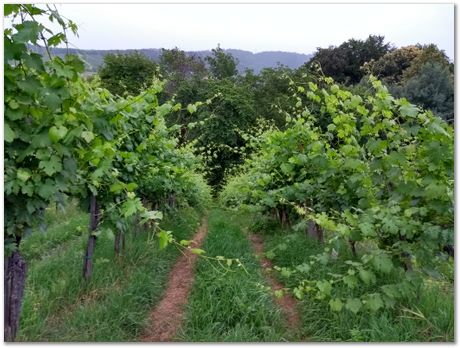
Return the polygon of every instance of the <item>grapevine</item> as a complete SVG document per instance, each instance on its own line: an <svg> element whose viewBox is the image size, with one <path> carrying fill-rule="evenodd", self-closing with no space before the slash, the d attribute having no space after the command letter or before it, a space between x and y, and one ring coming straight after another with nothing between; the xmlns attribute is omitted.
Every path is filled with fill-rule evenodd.
<svg viewBox="0 0 460 348"><path fill-rule="evenodd" d="M404 99L394 99L379 81L371 77L374 93L365 99L342 89L329 78L319 79L318 83L309 82L307 88L299 85L293 98L295 112L287 113L287 122L291 125L284 131L270 131L264 134L259 150L245 164L242 173L231 178L221 194L221 200L226 204L237 206L245 205L265 214L277 213L282 223L284 219L295 221L294 227L324 242L324 252L312 258L309 265L277 270L298 278L298 285L291 288L295 296L302 298L307 294L319 300L328 301L332 311L350 310L355 313L364 310L376 311L386 307L391 307L409 297L417 297L424 274L434 267L444 245L453 243L453 128L430 112L421 110ZM337 250L342 250L339 261L344 263L343 273L324 275L319 279L309 278L309 271L318 262L324 265L337 261ZM360 288L360 297L349 298L333 291L337 283L344 283L351 289ZM393 279L391 283L384 282Z"/></svg>

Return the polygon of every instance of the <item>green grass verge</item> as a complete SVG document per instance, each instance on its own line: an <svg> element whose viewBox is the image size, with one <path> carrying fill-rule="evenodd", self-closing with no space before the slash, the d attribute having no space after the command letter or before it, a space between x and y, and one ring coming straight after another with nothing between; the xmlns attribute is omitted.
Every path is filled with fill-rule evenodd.
<svg viewBox="0 0 460 348"><path fill-rule="evenodd" d="M45 222L47 226L46 230L42 231L38 228L35 228L32 233L23 240L21 244L21 252L29 264L34 262L39 259L50 256L54 251L58 251L67 247L67 242L71 242L72 240L87 234L89 222L89 214L81 211L74 202L70 202L64 211L59 211L55 208L48 208L45 214Z"/></svg>
<svg viewBox="0 0 460 348"><path fill-rule="evenodd" d="M233 271L222 274L226 271L214 262L199 258L196 272L194 284L187 309L184 323L176 339L183 341L192 342L274 342L288 340L279 309L274 302L268 290L264 289L259 285L265 284L259 263L255 258L250 245L241 228L249 224L249 216L223 210L213 209L209 215L208 235L202 248L206 251L207 256L224 256L230 258L239 258L245 266L249 274L245 273L242 269L233 267Z"/></svg>
<svg viewBox="0 0 460 348"><path fill-rule="evenodd" d="M20 325L18 341L82 342L91 341L136 341L146 325L149 312L162 295L168 278L168 273L180 252L172 247L159 251L156 243L148 243L148 234L141 231L136 237L128 236L125 254L117 259L113 254L113 240L105 236L99 237L96 243L94 274L90 282L86 283L82 278L83 255L87 239L87 232L76 238L70 238L60 245L54 245L52 251L45 257L39 259L31 257L27 276L24 302ZM191 237L199 224L199 214L193 209L183 209L165 217L161 225L164 229L171 230L178 239L186 239ZM45 248L49 245L38 239L29 242L25 250L34 250L41 247ZM78 214L65 227L65 231L71 231L71 226L79 225ZM61 226L55 226L56 231L47 233L57 234Z"/></svg>
<svg viewBox="0 0 460 348"><path fill-rule="evenodd" d="M332 341L397 342L454 341L454 321L453 284L448 278L441 281L434 281L428 278L425 283L420 298L397 308L380 312L376 314L362 313L355 315L347 311L343 311L337 314L330 311L328 305L308 298L302 299L301 304L303 323L303 334L313 341ZM276 249L273 264L282 267L291 267L310 261L310 256L321 252L321 246L301 233L285 231L276 228L269 233L265 233L265 248L267 252L281 244L287 244L285 250ZM343 265L338 261L314 268L311 273L314 280L319 275L337 271ZM279 280L288 286L296 285L294 279L279 276ZM337 288L338 294L348 294L353 297L348 288ZM447 272L451 272L452 268Z"/></svg>

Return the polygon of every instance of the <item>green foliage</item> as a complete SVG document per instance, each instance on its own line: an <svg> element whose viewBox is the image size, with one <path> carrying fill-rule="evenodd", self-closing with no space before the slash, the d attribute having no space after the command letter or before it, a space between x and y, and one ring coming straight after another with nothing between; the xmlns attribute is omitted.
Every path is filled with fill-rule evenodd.
<svg viewBox="0 0 460 348"><path fill-rule="evenodd" d="M162 49L159 64L162 76L167 80L164 92L165 96L170 98L175 94L182 94L188 82L192 81L196 83L207 75L207 71L204 62L199 57L189 56L183 51L175 48L170 50L166 49ZM191 103L191 100L186 101ZM181 100L182 103L185 103Z"/></svg>
<svg viewBox="0 0 460 348"><path fill-rule="evenodd" d="M125 54L108 54L104 56L104 61L98 72L101 81L101 85L115 95L121 96L132 95L138 95L145 89L149 87L152 83L154 76L158 76L158 65L153 61L141 53L136 51Z"/></svg>
<svg viewBox="0 0 460 348"><path fill-rule="evenodd" d="M168 119L168 124L178 123L182 125L180 131L180 143L187 143L193 145L197 154L204 159L208 182L216 189L220 188L226 176L230 174L251 153L254 146L258 141L258 135L264 131L277 126L283 129L286 123L285 113L281 112L281 106L288 104L289 99L284 93L292 88L294 74L283 68L277 69L265 69L258 77L249 73L245 76L234 79L187 80L182 82L175 99L183 105L188 105L186 112L182 109L172 114ZM204 101L197 107L198 103L193 103L194 99ZM298 74L295 78L299 78L304 74Z"/></svg>
<svg viewBox="0 0 460 348"><path fill-rule="evenodd" d="M366 41L350 40L335 48L319 49L311 63L295 73L281 67L235 78L237 61L218 47L206 61L214 78L205 79L207 72L203 62L178 50L164 50L159 67L169 82L159 82L157 65L139 53L107 56L99 79L82 80L83 62L75 56L51 57L49 48L67 43L66 31L76 32L76 24L60 16L54 9L25 4L4 5L5 15L12 17L13 27L4 29L5 63L4 73L5 205L5 255L19 247L32 260L41 259L40 250L68 242L75 252L82 231L57 231L38 237L36 232L49 206L61 206L72 196L86 209L90 196L97 197L101 226L91 233L100 240L113 241L115 234L127 234L139 222L157 235L160 250L172 243L188 249L206 259L214 258L225 266L242 265L239 260L203 255L205 250L191 247L186 239L178 243L171 232L158 228L162 210L192 206L204 209L211 203L211 191L205 179L217 190L226 182L219 199L225 204L277 217L284 224L293 224L298 231L305 231L311 224L324 233L326 243L306 260L274 267L296 297L310 299L331 310L336 317L381 313L392 309L422 297L427 277L453 269L443 264L442 247L453 243L453 127L403 98L395 100L373 76L356 89L370 89L360 96L342 88L329 77L318 77L312 66L318 62L323 71L345 85L360 81L365 71L377 71L394 85L390 89L446 119L453 120L453 70L444 53L434 46L392 51L380 36L370 36ZM234 340L271 338L263 313L251 307L256 299L271 307L258 291L247 294L246 302L232 308L233 318L220 328ZM74 274L45 289L37 289L40 304L44 293L63 294L77 301L85 291ZM73 252L43 268L57 280L62 276L53 268L74 267L81 253ZM249 308L251 315L246 318L260 323L255 334L238 327L233 320ZM211 308L207 321L195 323L205 334L187 331L189 337L210 337L208 324L223 314ZM270 248L266 256L274 260L289 248L288 241ZM242 284L240 275L216 287L219 294ZM61 32L52 32L38 17L58 22ZM48 60L29 48L40 43L44 44ZM75 321L85 329L92 315L84 314ZM230 234L218 241L238 244L238 237ZM41 320L30 303L28 320ZM97 267L111 262L108 257L98 258ZM134 284L138 285L151 279L141 274ZM423 313L410 309L408 314L427 319ZM108 255L108 243L100 255ZM331 265L332 271L317 272ZM33 230L36 237L25 237ZM352 330L352 337L362 335ZM20 247L22 239L30 241Z"/></svg>
<svg viewBox="0 0 460 348"><path fill-rule="evenodd" d="M394 302L417 296L423 274L434 267L433 261L444 245L453 240L453 128L429 112L423 112L404 99L394 99L380 82L371 78L374 92L364 99L340 88L328 77L299 90L305 97L291 99L298 111L291 116L290 127L283 131L269 131L262 138L259 150L244 165L242 174L231 178L221 194L223 204L249 205L261 212L288 211L292 220L302 223L312 221L325 231L327 241L324 252L312 259L312 264L328 264L331 260L330 253L332 248L343 248L350 241L359 244L359 260L347 259L349 252L343 255L346 267L336 274L322 274L320 279L305 278L296 286L296 295L312 292L317 294L316 299L329 301L334 298L334 285L343 282L352 288L359 288L363 310L375 311L384 306L391 307ZM388 294L370 289L378 284L398 287L398 295L391 299ZM358 310L355 301L350 304L352 311ZM390 284L385 284L389 275L395 278ZM338 304L333 301L333 308L337 311Z"/></svg>
<svg viewBox="0 0 460 348"><path fill-rule="evenodd" d="M65 35L53 35L47 42L43 32L54 34L36 21L29 12L33 10L35 15L48 15L49 19L63 20L49 8L47 11L21 4L12 11L22 22L5 31L5 155L5 254L19 247L21 239L43 219L43 211L51 204L64 202L67 196L77 197L83 206L87 205L89 196L95 196L99 209L99 227L90 234L100 240L105 238L113 244L115 236L126 235L137 222L142 222L145 228L156 231L163 214L155 210L166 205L172 207L193 204L202 208L210 201L210 190L199 173L199 162L189 147L178 148L173 129L166 127L164 117L181 106L167 102L159 104L157 95L162 89L162 84L152 78L148 69L138 76L141 56L113 57L107 61L115 64L120 57L123 68L133 68L128 77L136 79L138 88L144 88L142 77L154 82L137 97L117 98L99 86L97 80L87 82L82 80L83 63L76 56L67 56L65 60L54 57L45 62L41 56L30 51L28 47L40 38L51 46L65 41ZM109 258L95 260L96 276L101 265L111 262ZM82 283L80 271L70 275L78 283ZM73 28L71 23L63 22L62 29ZM66 272L76 266L73 262L64 267ZM82 257L79 252L71 254L73 259ZM57 290L66 285L64 280L58 283ZM123 64L126 59L135 65ZM32 21L23 21L29 15ZM72 298L74 291L66 297ZM36 255L42 250L31 252Z"/></svg>
<svg viewBox="0 0 460 348"><path fill-rule="evenodd" d="M183 79L191 78L193 76L201 76L206 73L206 69L203 63L199 57L189 56L183 51L177 48L167 50L169 49L162 49L162 53L160 57L160 61L159 63L163 74L170 80L172 75L176 75L175 77Z"/></svg>
<svg viewBox="0 0 460 348"><path fill-rule="evenodd" d="M25 237L20 247L20 251L28 262L38 262L48 254L60 248L66 243L74 239L87 234L88 218L88 214L80 210L74 202L67 203L64 210L54 207L47 208L45 212L45 223L41 226L37 227L35 231Z"/></svg>
<svg viewBox="0 0 460 348"><path fill-rule="evenodd" d="M205 59L209 66L209 70L216 79L223 79L235 76L238 72L236 66L237 68L238 61L230 54L225 53L218 44L216 49L212 49L212 56L207 56Z"/></svg>
<svg viewBox="0 0 460 348"><path fill-rule="evenodd" d="M256 118L254 106L254 95L249 85L242 83L237 83L230 79L218 80L214 80L185 82L175 99L187 107L172 113L168 119L168 123L178 123L182 125L180 131L180 143L192 146L196 154L202 158L205 166L207 182L215 188L219 188L226 174L243 161L250 151L250 142L257 132L271 126L266 122ZM206 102L189 103L194 100L201 100Z"/></svg>
<svg viewBox="0 0 460 348"><path fill-rule="evenodd" d="M91 212L90 242L105 237L115 243L116 251L133 225L141 221L146 229L156 231L163 215L156 210L162 205L175 207L193 202L201 206L210 200L210 193L199 173L199 162L189 147L178 148L173 129L165 127L164 116L182 106L168 102L159 104L157 95L162 89L162 83L151 78L155 64L136 54L128 56L109 56L101 73L102 80L109 83L111 88L122 87L125 82L129 84L126 90L116 89L117 94L142 93L135 97L118 98L99 86L97 80L85 81L79 76L83 71L83 62L75 56L69 55L63 59L49 56L47 61L29 49L41 38L49 55L49 46L66 43L66 30L70 29L76 34L76 27L47 6L47 11L31 5L20 5L6 8L13 18L13 26L4 30L5 56L5 203L5 256L9 255L20 248L21 239L43 220L43 213L50 204L63 203L68 196L77 197L83 207L91 201ZM34 18L41 15L60 24L62 32L55 34ZM85 279L92 275L93 258L85 255ZM9 321L16 327L15 318L19 318L20 304L15 311L7 315ZM12 278L11 286L22 289L21 278ZM94 265L109 263L110 259L102 259ZM163 181L170 185L150 185ZM113 67L121 69L111 76ZM22 304L22 296L13 300ZM12 296L5 300L11 305ZM119 79L120 75L126 76L127 80ZM81 277L80 271L73 276ZM175 197L185 192L180 198ZM53 35L47 39L46 34Z"/></svg>
<svg viewBox="0 0 460 348"><path fill-rule="evenodd" d="M384 37L380 36L370 35L365 41L353 39L348 40L337 47L319 48L312 58L307 64L307 66L314 69L315 65L319 66L326 76L331 77L339 83L350 84L358 83L364 75L360 68L363 64L372 60L377 60L392 49L389 43L384 43Z"/></svg>
<svg viewBox="0 0 460 348"><path fill-rule="evenodd" d="M283 66L276 68L264 68L257 76L248 71L244 77L240 77L241 83L247 85L253 92L253 96L255 108L255 113L257 117L265 119L268 121L273 121L274 125L280 129L284 129L286 125L286 115L281 110L287 110L290 106L290 97L294 82L301 80L303 83L306 79L304 70L299 69L297 72Z"/></svg>
<svg viewBox="0 0 460 348"><path fill-rule="evenodd" d="M411 45L409 46L405 46L391 51L376 59L372 59L364 64L362 68L365 72L371 74L384 81L390 83L397 83L401 81L404 71L410 67L414 59L421 54L423 48L419 45Z"/></svg>
<svg viewBox="0 0 460 348"><path fill-rule="evenodd" d="M39 223L47 206L56 202L62 205L68 195L78 198L82 206L87 206L89 197L96 196L99 209L99 220L105 224L105 231L113 237L114 231L125 233L137 218L155 228L162 215L152 208L193 204L202 208L210 201L210 191L200 175L200 164L189 147L178 148L173 129L165 125L164 116L181 107L170 102L158 103L158 97L163 85L149 74L150 86L137 96L115 97L107 90L100 87L97 80L90 82L82 80L83 63L75 56L68 55L65 60L55 57L44 61L42 56L30 51L28 46L40 39L51 45L57 45L66 40L65 35L57 35L37 22L34 16L45 15L61 24L63 32L68 29L76 31L74 24L61 18L57 12L49 8L45 10L29 5L19 5L7 9L21 22L5 30L5 136L5 207L6 250L11 251L18 246L23 235ZM111 61L140 72L143 58L136 54L127 57L108 57ZM98 237L102 230L91 232ZM53 35L48 40L45 34ZM124 65L125 60L133 64Z"/></svg>
<svg viewBox="0 0 460 348"><path fill-rule="evenodd" d="M432 44L428 45L419 45L402 47L386 54L376 61L372 60L363 66L363 70L379 77L386 83L393 94L398 97L404 97L426 109L430 110L438 116L453 123L454 117L454 83L453 64L451 64L443 51L438 49L437 45Z"/></svg>
<svg viewBox="0 0 460 348"><path fill-rule="evenodd" d="M76 57L69 56L64 59L56 58L44 62L41 56L28 50L27 45L36 44L39 39L52 46L65 42L65 36L57 36L50 30L45 31L44 26L34 20L34 16L44 15L60 24L62 30L70 29L75 32L76 28L73 22L65 20L55 11L48 8L42 9L32 5L12 5L5 11L13 17L13 26L4 30L5 56L4 76L5 90L5 188L5 245L16 246L25 233L37 224L45 208L53 201L63 201L65 193L69 192L77 179L76 163L73 151L80 141L74 132L68 132L72 129L86 129L85 119L77 112L78 96L82 88L78 77L84 66ZM48 41L46 35L53 37ZM19 16L22 20L17 23Z"/></svg>
<svg viewBox="0 0 460 348"><path fill-rule="evenodd" d="M292 289L293 294L301 294L298 307L301 313L301 335L308 337L310 341L333 342L433 342L452 341L454 337L453 320L454 315L453 282L447 278L450 271L442 272L426 278L418 297L412 297L397 303L392 307L379 308L377 312L373 312L371 307L380 303L377 292L384 292L379 295L385 306L390 297L397 296L398 291L396 286L387 286L371 285L369 289L370 296L361 299L363 283L358 279L354 280L356 286L350 288L346 282L334 282L331 298L318 301L314 292L297 292L299 283L307 276L302 273L293 273L288 279L277 273L276 274L284 287ZM305 235L305 231L284 230L274 234L265 234L265 250L276 250L271 261L276 268L293 270L295 265L309 264L315 256L323 251L324 246ZM348 268L346 249L337 249L339 254L337 259L323 265L318 263L311 267L307 275L309 279L319 279L329 274L340 274ZM397 280L393 274L381 274L378 280L382 283L389 283ZM440 265L453 266L453 259L448 260L439 257ZM263 220L265 217L253 215L251 219ZM281 250L277 247L283 244L287 246ZM246 221L241 221L243 227ZM349 275L350 280L355 276Z"/></svg>
<svg viewBox="0 0 460 348"><path fill-rule="evenodd" d="M437 63L444 67L448 68L451 74L455 73L453 64L449 62L449 60L444 51L439 49L435 44L429 44L420 46L419 54L415 56L410 65L403 73L403 79L407 80L414 77L419 74L425 64L430 63Z"/></svg>
<svg viewBox="0 0 460 348"><path fill-rule="evenodd" d="M225 176L232 168L241 163L250 151L249 147L251 135L270 126L262 120L258 120L255 116L253 96L248 86L236 84L227 79L211 81L208 86L208 95L218 96L210 104L203 106L197 116L199 125L190 130L189 136L193 141L194 146L198 154L202 155L206 168L206 178L211 186L218 188L222 185Z"/></svg>
<svg viewBox="0 0 460 348"><path fill-rule="evenodd" d="M404 96L413 103L421 106L426 109L430 110L438 116L450 123L454 122L454 84L453 75L447 66L434 62L426 62L420 69L417 74L405 80L398 86L389 86L396 96Z"/></svg>

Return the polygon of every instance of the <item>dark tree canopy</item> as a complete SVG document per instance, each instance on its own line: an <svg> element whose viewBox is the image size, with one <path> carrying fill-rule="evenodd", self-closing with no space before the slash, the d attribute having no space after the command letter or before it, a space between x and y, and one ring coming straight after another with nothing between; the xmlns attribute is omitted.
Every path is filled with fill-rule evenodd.
<svg viewBox="0 0 460 348"><path fill-rule="evenodd" d="M162 54L161 54L159 63L162 74L166 77L170 77L173 75L179 76L183 79L190 78L196 76L204 76L207 72L204 62L199 57L187 55L184 51L177 48L171 49L162 49Z"/></svg>
<svg viewBox="0 0 460 348"><path fill-rule="evenodd" d="M131 52L133 53L121 54L107 54L104 58L104 62L99 72L102 86L114 94L121 96L126 95L136 95L151 84L153 77L158 74L157 64L146 56L138 52Z"/></svg>
<svg viewBox="0 0 460 348"><path fill-rule="evenodd" d="M319 65L325 75L332 77L335 81L349 85L358 83L364 75L361 66L372 59L376 60L392 50L391 44L384 42L384 36L380 36L370 35L365 41L353 39L348 40L337 47L331 46L328 48L319 48L307 65L311 67L315 64Z"/></svg>
<svg viewBox="0 0 460 348"><path fill-rule="evenodd" d="M272 121L279 129L284 129L285 125L285 115L279 112L279 110L288 108L288 97L291 88L290 84L299 74L285 66L280 66L276 68L263 68L259 74L255 75L251 72L246 72L245 76L240 77L241 83L249 85L254 94L255 110L256 116Z"/></svg>
<svg viewBox="0 0 460 348"><path fill-rule="evenodd" d="M230 77L237 75L238 71L237 68L238 60L231 55L224 52L219 45L216 49L212 49L212 55L205 58L207 63L209 64L209 69L213 76L218 79L222 79Z"/></svg>
<svg viewBox="0 0 460 348"><path fill-rule="evenodd" d="M191 80L201 79L208 74L205 64L201 58L187 55L184 51L177 48L171 49L162 49L162 52L159 63L162 75L167 81L164 92L168 97L178 93L184 83L188 85Z"/></svg>

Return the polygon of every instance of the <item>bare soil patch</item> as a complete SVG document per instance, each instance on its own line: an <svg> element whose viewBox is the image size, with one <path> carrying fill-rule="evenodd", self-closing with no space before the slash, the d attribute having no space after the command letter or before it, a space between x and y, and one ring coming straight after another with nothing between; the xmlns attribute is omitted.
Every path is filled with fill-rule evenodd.
<svg viewBox="0 0 460 348"><path fill-rule="evenodd" d="M198 255L185 250L185 253L178 259L171 272L166 291L164 296L151 313L150 316L150 325L139 341L146 342L165 342L172 341L178 330L182 322L184 315L184 311L194 280L194 268ZM204 240L208 231L206 218L204 218L201 225L192 240L191 246L195 248L199 248Z"/></svg>

